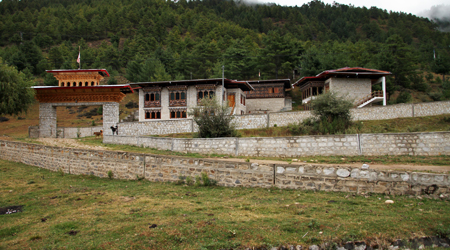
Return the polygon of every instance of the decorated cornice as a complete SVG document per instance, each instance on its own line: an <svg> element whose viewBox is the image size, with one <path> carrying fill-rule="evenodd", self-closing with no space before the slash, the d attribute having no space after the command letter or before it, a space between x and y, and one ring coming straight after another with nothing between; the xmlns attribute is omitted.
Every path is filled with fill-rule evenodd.
<svg viewBox="0 0 450 250"><path fill-rule="evenodd" d="M161 87L155 86L157 87L145 87L141 89L145 92L161 92Z"/></svg>
<svg viewBox="0 0 450 250"><path fill-rule="evenodd" d="M195 86L197 90L215 90L217 85L215 84L206 84L204 85L197 85Z"/></svg>
<svg viewBox="0 0 450 250"><path fill-rule="evenodd" d="M169 91L186 91L188 87L187 85L180 85L178 86L169 86L167 87Z"/></svg>

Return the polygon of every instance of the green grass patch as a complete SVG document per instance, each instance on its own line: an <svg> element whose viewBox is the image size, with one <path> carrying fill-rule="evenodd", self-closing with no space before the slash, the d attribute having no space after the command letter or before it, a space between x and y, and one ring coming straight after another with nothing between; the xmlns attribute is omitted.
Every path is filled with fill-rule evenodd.
<svg viewBox="0 0 450 250"><path fill-rule="evenodd" d="M389 196L374 194L362 196L345 193L316 192L310 191L251 188L228 188L217 186L176 185L171 183L154 183L146 181L131 181L85 176L65 175L22 164L0 160L1 171L0 180L0 207L23 205L22 212L0 216L0 249L106 249L225 249L263 246L267 247L291 244L319 244L323 242L339 242L347 240L362 240L384 242L421 236L449 235L450 209L448 201L410 198L406 196ZM394 204L388 205L383 203L388 198L394 200ZM31 180L35 181L32 185L27 183Z"/></svg>

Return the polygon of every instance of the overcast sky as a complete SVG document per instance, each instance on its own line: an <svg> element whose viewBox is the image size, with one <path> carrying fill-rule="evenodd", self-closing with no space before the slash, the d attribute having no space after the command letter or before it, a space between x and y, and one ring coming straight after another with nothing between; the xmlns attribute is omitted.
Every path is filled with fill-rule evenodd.
<svg viewBox="0 0 450 250"><path fill-rule="evenodd" d="M443 5L449 5L449 0L384 0L336 0L335 2L347 5L353 5L356 7L360 7L365 6L368 8L375 6L381 9L385 9L388 11L402 12L411 13L415 15L421 15L421 12L425 11L430 10L432 6ZM258 3L276 3L282 6L301 6L306 3L311 2L306 0L257 0ZM323 0L322 2L332 4L334 0Z"/></svg>

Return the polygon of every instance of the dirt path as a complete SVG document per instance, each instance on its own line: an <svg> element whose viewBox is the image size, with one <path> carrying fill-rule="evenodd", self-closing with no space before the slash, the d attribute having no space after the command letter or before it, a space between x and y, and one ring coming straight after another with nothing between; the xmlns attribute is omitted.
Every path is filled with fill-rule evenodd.
<svg viewBox="0 0 450 250"><path fill-rule="evenodd" d="M36 140L48 146L66 147L77 148L89 149L100 150L107 150L107 148L106 147L98 146L94 146L88 145L81 143L74 139L58 138L40 138Z"/></svg>
<svg viewBox="0 0 450 250"><path fill-rule="evenodd" d="M444 172L450 172L450 162L449 165L445 166L420 165L410 164L391 164L387 165L377 164L368 164L372 169L383 170L395 170L418 171L428 171L437 173ZM38 141L46 145L52 146L65 147L80 148L87 149L104 150L108 150L108 148L100 146L92 146L83 144L74 139L50 138L39 138ZM263 160L252 159L249 161L261 164L287 164L287 161ZM332 166L341 165L346 166L357 167L361 167L364 163L356 163L334 164L330 164L306 163L311 165ZM233 158L211 158L211 160L228 161L245 162L245 159ZM291 165L296 165L305 164L305 162L292 162Z"/></svg>

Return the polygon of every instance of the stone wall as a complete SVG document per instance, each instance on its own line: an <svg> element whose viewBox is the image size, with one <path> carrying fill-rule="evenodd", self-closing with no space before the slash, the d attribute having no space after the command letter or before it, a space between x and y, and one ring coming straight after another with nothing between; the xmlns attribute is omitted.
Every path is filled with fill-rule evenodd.
<svg viewBox="0 0 450 250"><path fill-rule="evenodd" d="M216 180L218 185L232 187L257 187L266 188L273 187L295 189L354 192L367 192L391 194L420 194L428 187L435 184L438 188L435 194L450 193L450 175L399 171L381 171L369 169L355 168L343 165L336 166L332 165L290 164L263 164L228 161L206 160L202 159L111 151L91 150L68 148L64 148L0 140L0 159L19 162L53 171L61 170L67 173L79 175L92 175L104 178L108 177L108 171L113 171L114 178L134 180L142 177L150 181L166 181L173 182L178 181L180 177L184 178L190 176L194 179L202 173L206 174L212 179Z"/></svg>
<svg viewBox="0 0 450 250"><path fill-rule="evenodd" d="M285 98L251 98L246 100L247 112L251 113L278 112L284 109L286 104L286 102Z"/></svg>
<svg viewBox="0 0 450 250"><path fill-rule="evenodd" d="M76 138L80 137L94 136L94 132L99 132L104 129L103 126L95 126L93 127L85 127L81 128L67 127L69 128L63 127L58 127L58 138Z"/></svg>
<svg viewBox="0 0 450 250"><path fill-rule="evenodd" d="M57 127L57 118L56 107L54 106L50 103L40 103L39 106L39 122L40 126L39 137L56 137L57 135L56 129Z"/></svg>
<svg viewBox="0 0 450 250"><path fill-rule="evenodd" d="M247 115L234 116L236 117L232 120L235 124L237 129L247 129L264 128L268 126L268 114L259 115L257 114L245 114Z"/></svg>
<svg viewBox="0 0 450 250"><path fill-rule="evenodd" d="M377 120L401 118L450 114L450 101L443 101L439 102L432 102L413 104L398 104L394 105L366 107L359 109L352 109L351 112L353 120ZM172 120L148 120L144 122L126 122L118 124L119 128L119 135L132 136L157 135L190 132L197 132L197 127L195 123L192 119L174 119ZM311 111L298 111L294 112L278 112L263 114L254 114L238 115L234 116L234 122L236 125L237 129L249 129L279 126L284 126L296 122L300 122L311 116ZM49 108L43 115L43 122L51 122L53 118ZM104 125L104 130L111 134L110 125ZM48 134L56 133L56 130L51 130L40 132ZM114 112L118 112L118 108L114 107ZM110 124L117 124L114 119ZM104 106L104 110L109 106Z"/></svg>
<svg viewBox="0 0 450 250"><path fill-rule="evenodd" d="M197 127L195 123L192 119L178 119L174 120L156 120L141 122L127 122L119 124L119 135L126 136L131 136L154 135L159 135L176 133L195 132L197 131Z"/></svg>
<svg viewBox="0 0 450 250"><path fill-rule="evenodd" d="M188 153L212 154L213 153L237 156L266 157L288 157L292 158L296 157L321 155L325 156L388 155L450 155L450 132L428 132L424 133L397 133L375 134L337 135L315 136L280 137L221 138L207 139L198 138L190 139L149 137L139 136L134 137L122 136L104 136L104 143L133 145Z"/></svg>
<svg viewBox="0 0 450 250"><path fill-rule="evenodd" d="M369 95L372 91L372 84L370 78L330 78L326 81L330 81L329 82L330 91L334 91L340 95L345 97L353 102L356 102L361 99Z"/></svg>

